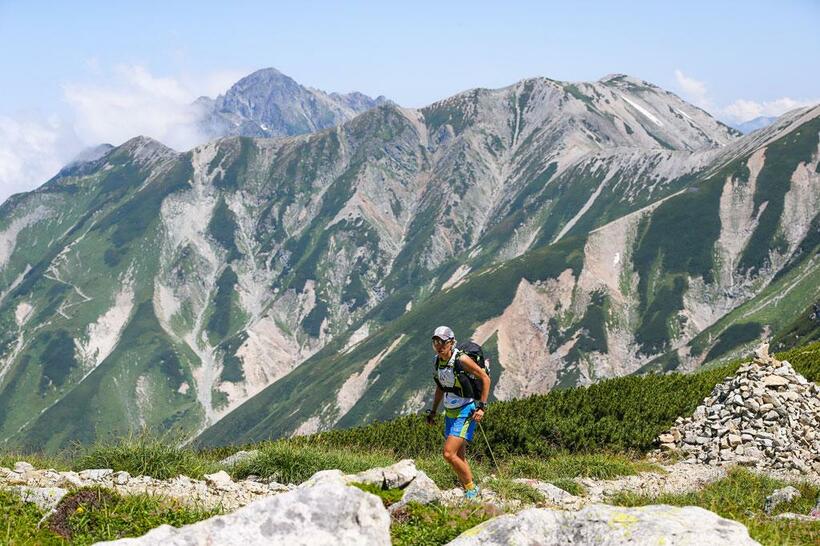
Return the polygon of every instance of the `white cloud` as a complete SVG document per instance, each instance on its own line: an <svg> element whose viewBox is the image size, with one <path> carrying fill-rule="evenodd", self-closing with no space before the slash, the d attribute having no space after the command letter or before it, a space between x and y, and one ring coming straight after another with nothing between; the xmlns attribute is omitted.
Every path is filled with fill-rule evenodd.
<svg viewBox="0 0 820 546"><path fill-rule="evenodd" d="M820 104L820 98L813 100L796 100L788 97L784 97L771 101L757 102L752 100L740 99L735 101L722 109L722 113L725 118L734 122L740 123L754 119L761 116L768 117L777 117L793 109Z"/></svg>
<svg viewBox="0 0 820 546"><path fill-rule="evenodd" d="M40 185L56 174L79 150L82 146L63 122L54 118L43 120L30 119L24 120L0 115L0 204L12 194L30 190Z"/></svg>
<svg viewBox="0 0 820 546"><path fill-rule="evenodd" d="M104 67L94 57L86 60L88 81L67 82L62 85L64 98L70 112L61 118L42 119L20 116L0 116L0 204L12 193L32 190L50 178L83 149L103 143L118 145L137 135L150 136L177 150L186 150L205 141L206 137L197 128L198 113L191 103L202 95L213 97L224 92L249 71L223 70L210 73L169 77L156 76L146 67L138 64Z"/></svg>
<svg viewBox="0 0 820 546"><path fill-rule="evenodd" d="M707 85L703 82L686 75L677 68L674 72L677 83L683 97L698 106L710 112L715 116L731 123L739 124L762 116L769 117L776 117L796 108L820 104L820 98L812 100L801 100L784 97L769 101L758 102L746 99L739 99L724 107L717 107L709 96Z"/></svg>
<svg viewBox="0 0 820 546"><path fill-rule="evenodd" d="M192 103L197 97L195 91L174 78L155 77L145 67L138 65L120 65L115 68L110 82L102 85L69 83L64 85L64 97L74 113L74 129L82 141L89 143L107 142L117 145L137 135L150 136L178 150L186 150L202 142L205 137L197 130L196 123L198 114Z"/></svg>
<svg viewBox="0 0 820 546"><path fill-rule="evenodd" d="M680 69L675 69L675 78L685 98L697 106L705 109L711 107L711 101L708 96L707 88L705 83L685 75Z"/></svg>

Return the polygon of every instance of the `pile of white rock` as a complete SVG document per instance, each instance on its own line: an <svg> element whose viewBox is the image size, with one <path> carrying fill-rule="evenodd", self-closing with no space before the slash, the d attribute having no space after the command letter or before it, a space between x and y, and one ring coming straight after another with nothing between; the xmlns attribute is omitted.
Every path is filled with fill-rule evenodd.
<svg viewBox="0 0 820 546"><path fill-rule="evenodd" d="M95 486L104 487L125 495L134 494L152 494L180 500L184 503L202 506L208 508L221 507L227 510L233 510L260 498L291 490L295 487L274 482L266 483L249 480L233 481L225 471L204 476L203 481L183 476L162 480L146 476L131 476L128 472L109 469L95 469L59 472L52 469L38 469L24 461L19 461L11 469L0 467L0 487L15 491L25 499L47 510L51 510L70 489Z"/></svg>
<svg viewBox="0 0 820 546"><path fill-rule="evenodd" d="M770 470L820 474L820 388L795 371L787 361L778 361L768 355L768 343L756 348L754 361L741 366L735 374L716 386L691 417L678 419L672 429L658 438L663 449L680 450L690 457L686 461L712 465L739 464Z"/></svg>
<svg viewBox="0 0 820 546"><path fill-rule="evenodd" d="M77 472L71 471L58 472L52 469L38 469L24 461L17 462L13 468L0 467L0 489L7 489L17 493L26 501L34 503L44 510L52 510L71 489L96 486L103 487L124 495L143 494L157 495L178 500L183 503L208 508L221 508L229 512L259 499L324 483L334 483L340 485L356 483L375 485L386 489L401 488L404 492L402 500L395 505L395 510L412 501L426 504L440 499L442 494L434 482L422 471L416 468L414 461L406 459L387 467L370 469L356 474L345 474L339 470L320 471L306 481L299 485L249 479L234 481L228 473L223 470L205 476L200 480L181 475L170 479L162 480L146 476L131 476L128 472L109 469L90 469Z"/></svg>

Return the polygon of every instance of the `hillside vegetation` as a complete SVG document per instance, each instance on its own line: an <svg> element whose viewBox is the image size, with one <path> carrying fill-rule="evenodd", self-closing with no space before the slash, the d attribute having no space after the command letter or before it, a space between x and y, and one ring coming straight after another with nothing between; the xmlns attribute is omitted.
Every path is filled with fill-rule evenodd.
<svg viewBox="0 0 820 546"><path fill-rule="evenodd" d="M652 374L611 379L585 388L571 388L529 398L492 404L469 455L476 476L504 498L530 503L544 502L539 492L511 480L520 476L548 481L578 496L585 492L575 478L607 479L661 469L641 458L656 445L655 438L679 416L688 415L715 386L739 367L738 362L691 374ZM348 474L388 464L410 456L442 489L457 486L454 475L440 455L440 426L428 427L421 416L406 416L394 420L301 437L273 440L252 445L202 449L175 446L172 441L144 436L125 438L61 452L54 456L14 453L0 454L0 466L11 467L17 460L27 460L39 468L75 469L106 468L165 479L184 474L195 479L224 468L237 480L253 475L286 483L301 483L319 470L339 469ZM42 528L36 525L46 514L5 491L0 492L0 505L9 518L0 527L0 541L11 544L88 544L97 540L139 535L161 524L181 525L209 517L220 510L193 509L175 502L144 496L123 497L103 489L78 489L69 494ZM762 499L784 483L735 472L698 493L650 498L624 493L613 501L618 504L637 505L660 502L703 507L747 524L753 537L765 544L811 544L817 524L774 520L761 514ZM394 544L441 544L498 513L483 504L458 510L451 507L411 505L391 526ZM811 381L820 381L820 341L778 355ZM225 468L218 461L241 449L258 449L259 456ZM373 490L388 503L395 502L398 492ZM806 499L820 492L817 487L801 484ZM804 510L808 499L783 507Z"/></svg>

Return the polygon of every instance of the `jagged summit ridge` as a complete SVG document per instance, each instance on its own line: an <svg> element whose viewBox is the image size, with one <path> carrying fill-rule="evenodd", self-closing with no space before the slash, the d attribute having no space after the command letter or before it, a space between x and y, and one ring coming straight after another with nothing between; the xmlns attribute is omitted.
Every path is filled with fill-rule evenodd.
<svg viewBox="0 0 820 546"><path fill-rule="evenodd" d="M265 68L257 71L239 80L224 94L213 100L203 96L194 103L204 112L200 126L205 133L213 138L225 136L280 137L312 132L337 125L354 117L358 114L387 101L384 97L373 99L357 91L348 94L330 93L304 86L274 68Z"/></svg>

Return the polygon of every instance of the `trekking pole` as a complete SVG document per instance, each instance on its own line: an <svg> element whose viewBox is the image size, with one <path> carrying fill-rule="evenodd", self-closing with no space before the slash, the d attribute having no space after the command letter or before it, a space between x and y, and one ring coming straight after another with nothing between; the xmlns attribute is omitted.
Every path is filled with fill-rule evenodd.
<svg viewBox="0 0 820 546"><path fill-rule="evenodd" d="M489 451L494 464L497 470L499 477L502 477L500 468L495 458L492 450L486 435L484 431L480 421L477 421L478 426L484 439Z"/></svg>

